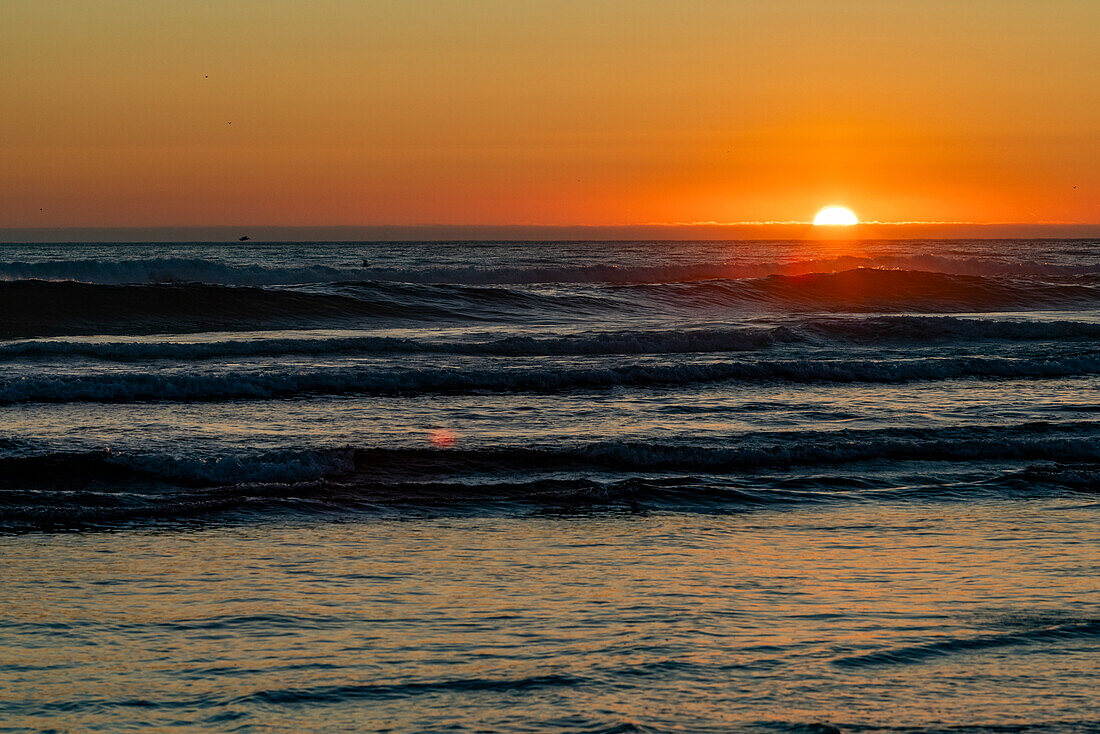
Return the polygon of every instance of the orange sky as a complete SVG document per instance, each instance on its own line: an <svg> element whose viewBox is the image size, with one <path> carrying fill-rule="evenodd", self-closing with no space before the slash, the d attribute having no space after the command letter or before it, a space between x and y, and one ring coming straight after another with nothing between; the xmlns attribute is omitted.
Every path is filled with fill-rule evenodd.
<svg viewBox="0 0 1100 734"><path fill-rule="evenodd" d="M0 228L249 224L296 226L453 224L637 225L686 222L805 221L828 202L847 205L868 221L1100 223L1100 3L1093 0L810 1L410 0L191 0L184 2L5 0L0 11Z"/></svg>

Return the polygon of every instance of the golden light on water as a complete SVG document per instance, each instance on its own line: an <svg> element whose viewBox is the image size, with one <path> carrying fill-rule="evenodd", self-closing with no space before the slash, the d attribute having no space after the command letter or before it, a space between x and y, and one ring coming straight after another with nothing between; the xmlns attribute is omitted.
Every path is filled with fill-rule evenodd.
<svg viewBox="0 0 1100 734"><path fill-rule="evenodd" d="M858 218L851 210L840 206L827 206L818 212L813 221L813 225L849 226L858 224Z"/></svg>

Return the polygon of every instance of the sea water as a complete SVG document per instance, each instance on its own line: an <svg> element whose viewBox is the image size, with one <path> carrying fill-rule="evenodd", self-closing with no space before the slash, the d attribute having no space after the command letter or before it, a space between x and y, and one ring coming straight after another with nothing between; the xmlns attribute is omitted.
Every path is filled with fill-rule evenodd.
<svg viewBox="0 0 1100 734"><path fill-rule="evenodd" d="M1100 652L1100 242L1084 240L886 242L232 243L0 245L0 731L802 731L1100 731L1095 695Z"/></svg>

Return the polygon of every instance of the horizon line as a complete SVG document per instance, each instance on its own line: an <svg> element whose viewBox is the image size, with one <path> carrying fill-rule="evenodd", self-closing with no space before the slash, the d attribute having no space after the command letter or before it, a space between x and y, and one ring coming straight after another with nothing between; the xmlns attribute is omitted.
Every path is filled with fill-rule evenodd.
<svg viewBox="0 0 1100 734"><path fill-rule="evenodd" d="M510 241L653 240L676 241L705 240L778 240L883 239L1100 239L1100 223L1070 222L954 222L940 221L884 222L871 220L854 225L830 226L798 221L722 222L652 222L640 224L569 225L533 223L482 225L429 224L397 225L294 225L245 223L206 225L166 225L14 227L0 227L0 243L157 242L236 242L243 236L254 242L305 241Z"/></svg>
<svg viewBox="0 0 1100 734"><path fill-rule="evenodd" d="M480 222L476 223L435 222L415 223L350 223L328 224L319 223L305 224L282 224L255 222L182 223L156 224L114 224L110 225L90 224L38 225L0 225L0 232L14 230L84 229L204 229L235 227L292 228L300 229L311 228L327 229L340 228L498 228L521 227L552 228L626 228L630 227L763 226L784 226L805 225L822 227L839 226L882 225L887 226L918 225L1001 226L1100 226L1100 221L1060 220L1027 221L1013 220L978 221L962 220L861 220L851 225L814 225L812 220L699 220L683 221L658 221L601 223L553 223L530 221L495 223Z"/></svg>
<svg viewBox="0 0 1100 734"><path fill-rule="evenodd" d="M892 226L923 225L993 226L1100 226L1100 222L1053 220L1033 222L1009 221L989 221L933 220L901 220L895 221L873 220L862 220L850 225L816 225L810 220L756 220L734 221L701 220L698 221L648 222L638 225L620 225L624 226L768 226L801 225L831 227L856 227L861 225Z"/></svg>

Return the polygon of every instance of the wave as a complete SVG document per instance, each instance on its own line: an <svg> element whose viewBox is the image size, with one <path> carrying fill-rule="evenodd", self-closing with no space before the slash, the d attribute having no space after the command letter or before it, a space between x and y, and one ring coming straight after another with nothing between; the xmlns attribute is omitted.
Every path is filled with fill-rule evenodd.
<svg viewBox="0 0 1100 734"><path fill-rule="evenodd" d="M480 692L507 693L524 692L544 688L579 688L589 682L578 676L555 674L547 674L506 679L478 677L446 680L382 684L321 685L310 687L265 690L243 695L227 702L231 704L258 703L273 705L313 705L365 699L369 700L406 699L411 696L430 694L446 694Z"/></svg>
<svg viewBox="0 0 1100 734"><path fill-rule="evenodd" d="M766 310L844 312L944 311L948 312L1092 306L1100 303L1100 283L1075 281L1061 282L989 276L955 275L931 272L859 268L829 274L773 275L762 278L630 286L630 291L671 307L700 308L742 306Z"/></svg>
<svg viewBox="0 0 1100 734"><path fill-rule="evenodd" d="M4 471L0 486L6 483L17 485L57 480L99 481L106 482L145 479L190 487L262 482L291 483L351 472L355 467L354 450L348 449L284 451L205 458L186 458L120 453L107 450L84 452L55 452L42 455L16 456L0 459Z"/></svg>
<svg viewBox="0 0 1100 734"><path fill-rule="evenodd" d="M883 316L861 319L815 319L806 322L799 332L829 341L879 344L884 343L930 343L961 340L976 341L1092 341L1100 339L1100 323L1079 321L1027 321L1004 319L963 318L947 316Z"/></svg>
<svg viewBox="0 0 1100 734"><path fill-rule="evenodd" d="M245 483L291 483L341 477L409 480L463 474L503 474L573 471L651 472L678 471L721 473L873 461L1048 461L1061 463L1028 465L1019 475L1032 480L1071 468L1070 481L1093 470L1100 457L1100 421L1083 421L1055 424L1038 422L1004 425L970 425L936 428L904 428L827 431L786 431L732 435L722 446L624 441L617 440L564 446L486 446L446 449L408 447L303 449L198 458L113 452L109 450L0 458L0 483L35 483L75 477L106 481L141 478L195 487Z"/></svg>
<svg viewBox="0 0 1100 734"><path fill-rule="evenodd" d="M729 446L699 446L621 441L611 441L566 448L511 448L440 450L428 449L359 449L353 455L354 472L376 476L432 476L478 472L515 472L589 470L623 472L681 471L723 473L879 461L1051 461L1077 465L1100 460L1100 445L1096 438L1099 423L1082 422L1071 424L1027 424L1011 426L971 426L937 429L891 429L826 432L784 432L731 437Z"/></svg>
<svg viewBox="0 0 1100 734"><path fill-rule="evenodd" d="M79 357L114 362L157 360L205 360L229 357L271 357L289 355L441 354L525 357L532 356L641 355L751 351L793 343L924 344L953 341L1100 341L1100 323L1073 321L1046 322L911 316L885 316L862 319L814 319L794 322L789 326L767 327L631 330L561 336L512 336L480 341L447 341L375 336L353 336L318 338L264 338L190 342L25 340L0 343L0 359Z"/></svg>
<svg viewBox="0 0 1100 734"><path fill-rule="evenodd" d="M487 284L582 283L662 283L838 272L858 268L896 269L962 275L1076 276L1100 273L1100 265L1070 265L1031 261L1010 261L985 258L954 258L928 254L870 257L846 256L789 262L672 264L649 266L621 266L601 264L545 267L440 267L414 268L338 267L327 266L273 267L257 265L237 265L197 258L156 258L121 260L82 259L40 262L13 261L0 263L0 281L28 280L73 281L102 284L193 283L251 286L380 281L415 283Z"/></svg>
<svg viewBox="0 0 1100 734"><path fill-rule="evenodd" d="M141 333L190 329L212 330L235 327L248 322L265 323L355 315L368 316L387 313L384 304L371 303L339 295L201 285L111 286L66 282L25 281L0 284L0 336L93 333Z"/></svg>
<svg viewBox="0 0 1100 734"><path fill-rule="evenodd" d="M1050 479L1060 467L1072 478L1095 470L1100 458L1099 423L1084 422L1058 425L963 426L948 428L789 432L732 436L721 447L612 441L566 446L486 446L450 450L410 447L309 449L197 458L98 451L0 458L0 529L23 530L105 525L142 521L181 522L230 514L246 517L284 513L407 512L436 511L479 512L521 507L558 509L619 508L705 509L882 498L938 497L987 491L1036 491L1041 487L1080 492L1079 486ZM1047 478L1024 487L999 484L1002 474L962 487L948 478L926 485L908 480L884 493L881 479L868 478L867 463L915 462L962 462L972 476L975 463L995 466L1040 461ZM822 472L826 467L863 466L853 477ZM760 473L781 472L771 479Z"/></svg>
<svg viewBox="0 0 1100 734"><path fill-rule="evenodd" d="M1085 493L1100 493L1100 465L1092 464L1081 464L1067 465L1055 463L1041 463L1028 466L1022 470L1009 472L997 478L992 482L999 486L1011 488L1026 489L1038 486L1057 487Z"/></svg>
<svg viewBox="0 0 1100 734"><path fill-rule="evenodd" d="M696 353L761 349L777 343L798 340L791 330L779 327L772 329L760 328L677 331L624 331L587 336L545 337L512 336L489 341L431 341L390 337L342 337L311 339L257 339L208 342L121 342L23 341L0 343L0 359L48 357L81 357L120 362L162 359L195 360L250 356L311 355L346 355L424 353L499 356L541 356ZM1094 329L1100 335L1100 324Z"/></svg>
<svg viewBox="0 0 1100 734"><path fill-rule="evenodd" d="M229 689L217 693L188 695L181 697L161 697L154 699L124 695L109 699L99 697L70 699L65 702L64 711L83 714L111 709L166 710L236 710L242 706L313 706L367 701L406 700L413 696L483 693L518 694L546 688L579 688L588 684L588 680L579 676L559 674L546 674L509 678L477 677L381 683L320 684L309 686L263 689L243 693ZM5 704L3 711L29 717L39 717L56 712L56 708L45 706L34 700ZM312 663L309 668L324 670L324 664ZM308 622L303 621L294 628L299 633Z"/></svg>
<svg viewBox="0 0 1100 734"><path fill-rule="evenodd" d="M1100 374L1100 352L1053 358L960 357L895 360L769 360L668 364L634 364L556 368L509 367L495 368L397 368L373 366L310 371L256 371L209 375L182 373L110 373L23 377L0 380L0 405L37 402L99 402L114 403L160 401L185 402L280 399L324 395L398 395L519 392L538 393L630 387L662 387L723 382L854 383L900 383L967 378L1053 378Z"/></svg>
<svg viewBox="0 0 1100 734"><path fill-rule="evenodd" d="M1053 282L908 271L857 269L837 273L677 283L618 285L586 290L534 289L528 287L410 284L377 282L294 288L266 288L201 284L103 285L72 282L28 281L0 282L0 338L95 333L149 333L230 330L260 326L374 322L381 320L446 320L477 321L524 318L537 320L644 314L655 310L681 318L701 313L756 312L969 312L1017 309L1096 307L1100 302L1100 282Z"/></svg>
<svg viewBox="0 0 1100 734"><path fill-rule="evenodd" d="M1100 636L1100 620L1090 620L1081 622L1055 625L1016 632L964 637L951 637L930 642L834 659L832 663L837 666L851 668L920 663L935 658L1013 646L1055 642Z"/></svg>
<svg viewBox="0 0 1100 734"><path fill-rule="evenodd" d="M359 284L351 289L308 290L198 284L112 285L33 281L0 282L0 337L18 338L50 335L180 333L266 327L372 322L380 320L482 321L531 310L584 312L593 300L589 297L526 293L508 289L492 289L458 286L411 286L404 284Z"/></svg>
<svg viewBox="0 0 1100 734"><path fill-rule="evenodd" d="M72 281L106 285L195 283L248 286L283 285L357 280L358 269L345 269L326 266L293 267L237 266L216 261L194 258L149 258L145 259L115 260L81 259L60 261L30 262L19 261L0 263L0 281L36 280L57 281ZM361 278L366 281L377 278Z"/></svg>

